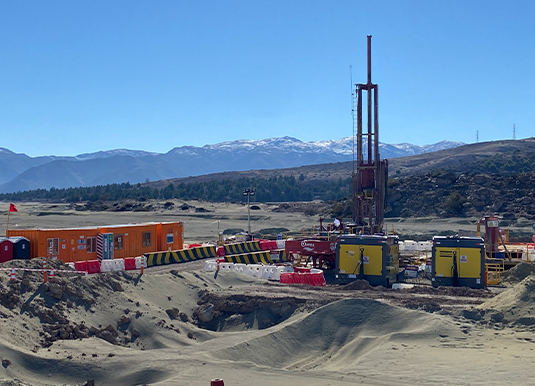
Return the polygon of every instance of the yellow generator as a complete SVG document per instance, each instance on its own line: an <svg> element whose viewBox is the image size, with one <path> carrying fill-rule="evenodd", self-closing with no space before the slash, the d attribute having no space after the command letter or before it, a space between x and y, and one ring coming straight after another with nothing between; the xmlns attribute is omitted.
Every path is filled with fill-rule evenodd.
<svg viewBox="0 0 535 386"><path fill-rule="evenodd" d="M432 256L432 284L434 287L441 286L464 286L474 288L485 288L485 252L483 239L476 237L450 237L436 236L433 239Z"/></svg>
<svg viewBox="0 0 535 386"><path fill-rule="evenodd" d="M345 235L338 238L336 244L336 254L335 277L337 283L345 283L360 279L366 280L372 285L382 285L388 288L393 283L397 281L399 270L399 248L397 236L353 235Z"/></svg>

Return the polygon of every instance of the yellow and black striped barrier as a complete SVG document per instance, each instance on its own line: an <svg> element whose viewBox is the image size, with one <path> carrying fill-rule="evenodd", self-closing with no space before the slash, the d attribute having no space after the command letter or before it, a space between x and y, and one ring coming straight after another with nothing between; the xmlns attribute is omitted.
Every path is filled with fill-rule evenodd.
<svg viewBox="0 0 535 386"><path fill-rule="evenodd" d="M245 242L232 244L228 244L224 245L225 255L234 255L261 251L260 242L258 241L248 241L250 242Z"/></svg>
<svg viewBox="0 0 535 386"><path fill-rule="evenodd" d="M216 246L208 246L206 247L197 247L188 249L173 251L167 251L150 253L144 254L147 260L147 267L186 262L207 258L216 258Z"/></svg>
<svg viewBox="0 0 535 386"><path fill-rule="evenodd" d="M285 250L281 250L278 252L279 256L279 262L289 262L290 260L290 255L285 252Z"/></svg>
<svg viewBox="0 0 535 386"><path fill-rule="evenodd" d="M226 256L224 258L226 262L242 264L256 264L260 263L265 264L271 264L272 262L270 256L270 251L260 251L262 252L257 252L238 254Z"/></svg>

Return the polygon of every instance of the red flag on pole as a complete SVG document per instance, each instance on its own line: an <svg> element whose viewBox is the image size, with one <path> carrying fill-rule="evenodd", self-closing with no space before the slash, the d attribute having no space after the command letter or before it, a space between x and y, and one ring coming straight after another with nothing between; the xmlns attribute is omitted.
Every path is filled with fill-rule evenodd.
<svg viewBox="0 0 535 386"><path fill-rule="evenodd" d="M18 211L16 207L13 203L10 203L9 213L10 212L18 212Z"/></svg>

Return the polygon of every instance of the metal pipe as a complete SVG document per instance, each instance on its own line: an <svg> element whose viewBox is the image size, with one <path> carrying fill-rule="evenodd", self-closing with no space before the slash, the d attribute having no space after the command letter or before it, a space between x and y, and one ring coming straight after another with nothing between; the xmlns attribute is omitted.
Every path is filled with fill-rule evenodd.
<svg viewBox="0 0 535 386"><path fill-rule="evenodd" d="M368 129L368 163L372 163L372 101L372 94L371 71L371 35L367 35L367 62L368 68L367 73L368 77L367 82L367 99L368 115L367 119Z"/></svg>

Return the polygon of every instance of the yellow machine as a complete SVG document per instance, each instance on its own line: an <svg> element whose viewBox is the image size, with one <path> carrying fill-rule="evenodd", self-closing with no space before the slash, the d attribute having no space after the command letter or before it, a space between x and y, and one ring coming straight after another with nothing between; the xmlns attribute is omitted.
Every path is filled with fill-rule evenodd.
<svg viewBox="0 0 535 386"><path fill-rule="evenodd" d="M474 288L486 288L485 275L485 253L484 240L477 237L450 237L436 236L433 238L432 257L432 284L434 287L441 286L464 286Z"/></svg>
<svg viewBox="0 0 535 386"><path fill-rule="evenodd" d="M372 285L383 285L387 287L397 281L399 270L399 249L397 236L353 235L347 235L338 237L336 248L336 256L335 277L337 282L344 283L359 279L367 280Z"/></svg>

